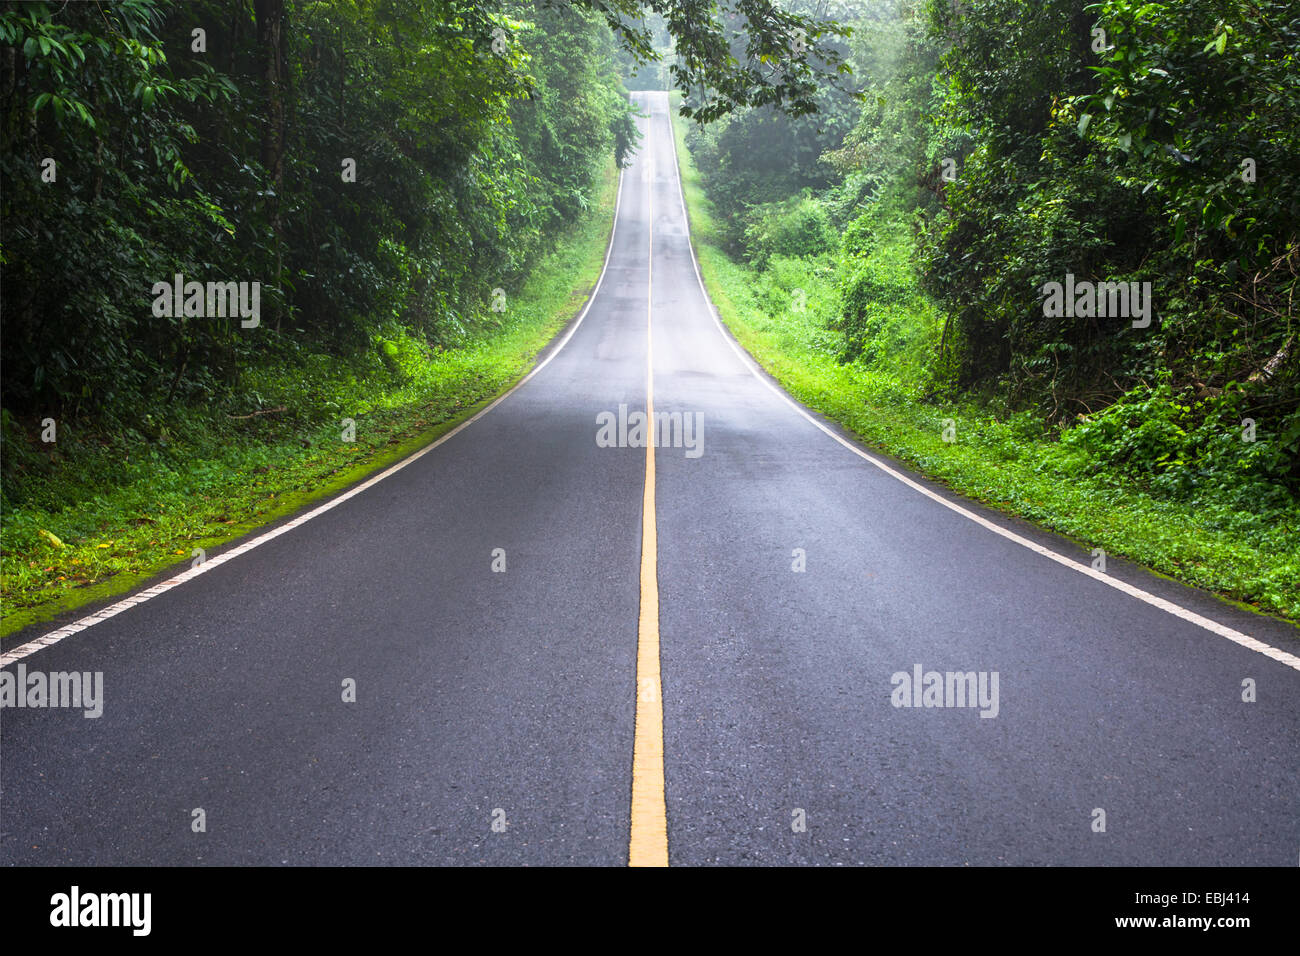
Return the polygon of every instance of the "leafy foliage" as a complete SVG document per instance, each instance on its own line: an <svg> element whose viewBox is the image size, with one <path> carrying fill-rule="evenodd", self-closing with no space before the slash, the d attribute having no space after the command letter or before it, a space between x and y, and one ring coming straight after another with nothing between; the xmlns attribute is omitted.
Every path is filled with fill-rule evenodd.
<svg viewBox="0 0 1300 956"><path fill-rule="evenodd" d="M1021 462L1028 470L1176 512L1189 553L1201 534L1274 541L1279 563L1264 574L1259 555L1251 557L1253 584L1227 586L1276 607L1294 605L1294 545L1277 545L1300 520L1300 331L1294 322L1300 267L1300 24L1294 2L1267 0L1042 0L876 0L853 12L849 55L863 86L849 123L830 136L801 138L793 122L740 112L690 140L726 252L753 268L754 307L765 317L744 320L773 341L780 363L812 362L820 372L789 372L792 380L832 378L841 385L808 384L818 399L855 387L865 410L845 410L843 420L892 416L930 425L954 416L974 457ZM1068 275L1080 282L1150 283L1154 308L1150 327L1134 328L1130 316L1045 315L1044 286ZM765 290L795 274L808 281L828 256L819 244L790 242L804 209L821 208L839 238L832 293L797 317ZM1187 555L1171 556L1144 524L1127 550L1158 555L1163 567L1199 579ZM826 331L837 334L843 377L822 367ZM942 445L922 463L944 474ZM1072 524L1051 508L1040 512L1062 528ZM889 445L904 438L877 422Z"/></svg>
<svg viewBox="0 0 1300 956"><path fill-rule="evenodd" d="M25 4L0 12L0 104L3 108L3 259L6 300L3 405L14 421L39 416L158 434L146 421L191 402L238 415L261 407L245 377L251 368L294 366L309 352L360 355L390 326L410 330L437 348L488 322L492 289L513 290L545 243L585 208L605 157L632 146L631 110L611 69L615 40L596 13L512 3L500 14L457 0L364 0L354 4L129 0L118 4ZM198 281L260 281L262 326L248 331L232 319L153 315L153 288L179 274ZM355 162L355 182L343 174Z"/></svg>

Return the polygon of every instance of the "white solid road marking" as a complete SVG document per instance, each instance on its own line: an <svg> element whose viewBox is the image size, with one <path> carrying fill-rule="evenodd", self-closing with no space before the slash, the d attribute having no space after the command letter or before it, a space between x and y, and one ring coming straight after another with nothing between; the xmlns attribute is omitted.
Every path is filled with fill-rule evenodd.
<svg viewBox="0 0 1300 956"><path fill-rule="evenodd" d="M762 374L750 357L726 331L704 286L692 242L689 238L689 218L686 209L674 134L673 153L682 216L688 232L688 244L697 281L708 310L719 332L741 361L755 377L803 418L844 447L892 477L938 503L1004 538L1141 601L1300 672L1300 657L1270 645L1072 559L1010 531L921 485L846 439L815 418Z"/></svg>
<svg viewBox="0 0 1300 956"><path fill-rule="evenodd" d="M16 662L131 608L154 598L266 543L327 512L401 470L446 442L497 407L535 376L565 347L580 326L594 303L606 273L614 245L624 177L620 169L614 220L601 272L584 308L568 332L550 354L507 392L439 438L355 487L306 513L266 533L204 561L196 566L76 621L16 647L0 655L0 668Z"/></svg>

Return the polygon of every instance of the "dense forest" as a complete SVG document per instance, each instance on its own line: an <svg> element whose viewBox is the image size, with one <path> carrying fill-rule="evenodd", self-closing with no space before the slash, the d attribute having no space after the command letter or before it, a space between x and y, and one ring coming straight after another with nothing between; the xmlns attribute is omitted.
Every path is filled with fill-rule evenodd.
<svg viewBox="0 0 1300 956"><path fill-rule="evenodd" d="M630 113L610 64L615 43L596 14L505 4L496 20L475 6L420 16L420 4L155 3L131 0L122 3L11 6L0 21L3 58L6 300L4 409L78 420L88 412L138 428L138 410L216 400L242 412L256 409L256 398L235 388L250 365L291 369L305 364L304 349L339 355L408 332L435 347L453 341L490 301L493 289L511 290L544 240L585 205L604 157L630 146ZM200 321L188 309L157 315L153 286L178 274L201 282L261 280L258 324Z"/></svg>
<svg viewBox="0 0 1300 956"><path fill-rule="evenodd" d="M843 246L837 316L845 359L893 356L903 339L924 330L899 328L897 276L888 272L890 232L901 223L915 241L916 272L944 315L938 342L921 342L929 389L981 388L1042 411L1047 422L1061 426L1158 393L1182 400L1167 407L1176 420L1153 422L1101 464L1123 465L1125 455L1150 442L1169 454L1132 463L1160 467L1172 485L1193 481L1196 465L1232 432L1221 423L1255 417L1257 442L1232 452L1252 473L1294 489L1300 481L1300 363L1296 363L1293 309L1300 266L1300 62L1300 10L1290 3L1032 4L1007 0L961 3L959 14L945 1L862 5L852 58L867 89L862 109L847 95L827 94L819 115L792 120L775 111L753 111L715 125L692 139L710 196L724 215L732 248L762 266L774 256L811 255ZM1045 316L1042 287L1069 274L1079 281L1152 282L1155 321L1142 330L1116 315Z"/></svg>
<svg viewBox="0 0 1300 956"><path fill-rule="evenodd" d="M807 323L808 355L824 349L858 372L858 404L916 409L913 419L962 425L944 436L1065 482L1086 479L1116 513L1142 495L1188 514L1187 539L1218 529L1272 550L1276 573L1240 591L1278 607L1294 606L1295 553L1300 485L1300 345L1295 315L1300 259L1300 9L1294 2L1183 0L1175 3L991 0L878 0L830 5L832 14L855 28L839 43L860 84L860 97L826 89L816 115L790 117L769 109L743 110L686 137L713 209L719 246L750 270L758 307L775 324ZM1206 558L1190 554L1167 562L1177 572Z"/></svg>
<svg viewBox="0 0 1300 956"><path fill-rule="evenodd" d="M140 427L143 410L228 400L245 411L251 396L234 394L247 367L301 368L305 349L345 355L374 340L409 334L434 347L453 340L517 282L540 247L587 205L601 162L611 153L621 160L632 143L631 110L614 67L650 68L659 84L669 81L665 63L646 60L674 29L686 38L688 54L672 78L713 89L701 115L717 116L738 104L767 103L807 110L817 86L807 67L772 78L715 61L724 36L699 0L587 3L380 0L359 3L124 0L92 3L7 3L0 17L0 105L3 109L5 339L3 405L7 414ZM160 316L155 284L180 275L184 281L259 282L258 325L197 321L198 301ZM749 25L747 42L766 49L795 28L815 44L820 21L778 13L763 31ZM745 0L737 9L765 10L771 5ZM20 441L9 457L22 465Z"/></svg>

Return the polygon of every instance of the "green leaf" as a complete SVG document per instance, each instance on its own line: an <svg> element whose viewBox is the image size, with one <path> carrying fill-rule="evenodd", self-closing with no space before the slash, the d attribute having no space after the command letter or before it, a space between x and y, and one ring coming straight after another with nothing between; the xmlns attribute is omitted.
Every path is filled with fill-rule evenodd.
<svg viewBox="0 0 1300 956"><path fill-rule="evenodd" d="M1081 117L1078 124L1078 131L1080 136L1085 136L1092 120L1092 114L1084 113Z"/></svg>

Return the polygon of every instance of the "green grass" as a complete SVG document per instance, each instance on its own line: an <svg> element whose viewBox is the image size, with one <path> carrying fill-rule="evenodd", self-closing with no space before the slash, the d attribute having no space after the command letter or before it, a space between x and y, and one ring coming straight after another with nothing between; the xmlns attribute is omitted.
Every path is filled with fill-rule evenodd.
<svg viewBox="0 0 1300 956"><path fill-rule="evenodd" d="M996 413L972 398L946 405L924 402L921 377L908 358L937 331L938 316L918 304L912 321L922 340L903 343L899 363L840 363L841 336L826 329L827 314L834 310L833 262L795 259L761 273L723 253L711 208L684 144L685 122L675 116L675 132L693 238L705 283L722 319L745 348L794 397L850 429L869 444L912 465L960 493L1068 536L1087 549L1100 548L1184 583L1211 590L1239 604L1296 621L1300 620L1300 508L1256 514L1225 508L1209 509L1148 494L1137 482L1117 475L1091 473L1048 435L1033 414ZM805 290L810 305L803 312L782 307L783 293L796 286ZM955 423L955 442L943 441L944 420Z"/></svg>
<svg viewBox="0 0 1300 956"><path fill-rule="evenodd" d="M575 314L598 277L613 221L618 172L609 164L590 211L535 268L503 313L486 315L483 326L453 349L435 352L396 329L375 343L374 353L349 363L322 355L304 356L290 367L250 369L244 382L259 407L286 411L229 421L201 410L178 411L151 436L81 436L62 430L53 451L19 449L27 456L46 455L24 478L0 529L0 636L131 588L172 565L190 564L195 548L208 550L346 487L432 441L516 383L532 366L536 355ZM355 442L343 441L344 418L355 421ZM6 454L14 450L6 434Z"/></svg>

